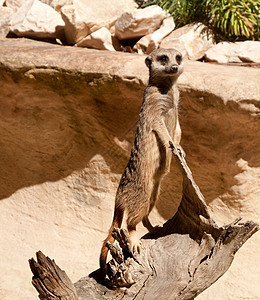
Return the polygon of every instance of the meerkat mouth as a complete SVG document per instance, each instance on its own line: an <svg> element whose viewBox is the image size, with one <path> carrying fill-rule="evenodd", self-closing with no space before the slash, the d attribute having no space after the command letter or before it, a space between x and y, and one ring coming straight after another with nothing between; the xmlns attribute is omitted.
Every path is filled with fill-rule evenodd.
<svg viewBox="0 0 260 300"><path fill-rule="evenodd" d="M172 68L167 70L165 70L165 73L169 75L175 75L179 72L179 68L177 67L173 69Z"/></svg>

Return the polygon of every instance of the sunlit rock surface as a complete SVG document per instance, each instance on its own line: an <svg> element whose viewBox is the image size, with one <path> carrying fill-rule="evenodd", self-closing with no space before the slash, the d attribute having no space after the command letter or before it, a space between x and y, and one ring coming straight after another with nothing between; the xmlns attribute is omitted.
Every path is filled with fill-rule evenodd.
<svg viewBox="0 0 260 300"><path fill-rule="evenodd" d="M35 299L37 294L32 286L28 260L39 249L55 260L74 282L97 268L100 248L111 222L116 189L122 172L127 162L134 136L143 93L148 77L148 71L144 63L145 56L118 52L100 51L74 47L66 47L23 39L0 41L0 171L0 245L0 271L3 275L0 283L1 299ZM259 220L260 148L259 112L260 90L259 80L260 70L256 68L221 66L191 61L186 63L185 71L179 79L180 95L180 121L183 134L181 143L186 153L187 161L196 181L205 197L214 217L219 224L231 222L240 215L245 219ZM260 295L258 280L260 273L258 254L260 240L258 232L240 249L229 271L197 299L256 299ZM173 160L170 173L164 180L159 201L151 216L151 222L156 225L173 216L179 204L181 195L181 175ZM138 231L141 236L146 231L140 224Z"/></svg>

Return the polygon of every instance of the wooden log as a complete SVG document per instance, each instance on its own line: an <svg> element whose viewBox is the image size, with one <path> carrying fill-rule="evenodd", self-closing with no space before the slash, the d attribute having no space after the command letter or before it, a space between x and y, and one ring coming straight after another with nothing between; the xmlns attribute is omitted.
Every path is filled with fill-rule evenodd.
<svg viewBox="0 0 260 300"><path fill-rule="evenodd" d="M142 250L140 254L133 255L129 250L128 243L128 233L123 229L115 229L113 234L118 244L107 244L113 258L108 264L108 275L104 283L101 278L99 269L75 283L76 293L68 283L68 278L62 273L64 277L57 276L53 270L58 270L49 258L42 259L42 254L38 252L38 264L31 258L30 263L34 275L33 283L40 295L40 299L57 299L52 296L57 296L61 299L78 299L82 300L109 299L140 299L144 300L163 299L193 299L212 284L227 271L233 260L236 252L259 228L258 224L251 221L242 223L240 218L225 226L219 227L210 216L204 198L194 180L191 172L183 156L174 145L170 146L182 172L183 178L183 193L182 200L176 214L154 233L145 235L142 239ZM45 296L50 291L49 298ZM70 291L72 296L68 297Z"/></svg>
<svg viewBox="0 0 260 300"><path fill-rule="evenodd" d="M33 274L32 283L38 292L41 300L59 299L60 300L78 300L75 288L73 284L65 272L66 271L61 270L54 260L52 260L44 255L41 251L36 252L37 260L36 262L33 258L29 259L29 263L31 270Z"/></svg>

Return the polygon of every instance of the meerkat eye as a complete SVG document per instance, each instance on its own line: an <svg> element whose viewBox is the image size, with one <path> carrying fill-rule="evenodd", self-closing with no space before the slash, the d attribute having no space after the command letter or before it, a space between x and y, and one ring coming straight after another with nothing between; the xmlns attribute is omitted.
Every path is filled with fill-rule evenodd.
<svg viewBox="0 0 260 300"><path fill-rule="evenodd" d="M176 60L179 65L182 61L182 56L178 54L177 56L176 54Z"/></svg>
<svg viewBox="0 0 260 300"><path fill-rule="evenodd" d="M158 61L159 61L163 63L167 63L168 61L168 56L164 55L162 55L158 57Z"/></svg>

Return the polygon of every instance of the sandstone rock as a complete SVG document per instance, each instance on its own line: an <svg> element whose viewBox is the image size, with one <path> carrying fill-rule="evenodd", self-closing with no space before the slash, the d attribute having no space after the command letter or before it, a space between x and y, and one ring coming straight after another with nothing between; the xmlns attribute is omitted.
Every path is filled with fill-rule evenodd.
<svg viewBox="0 0 260 300"><path fill-rule="evenodd" d="M1 136L0 159L1 178L0 183L0 258L0 273L6 275L0 280L1 299L36 299L36 293L31 284L31 276L27 261L39 248L55 260L74 282L97 268L100 248L111 222L117 185L128 159L136 129L136 123L148 74L148 70L144 63L145 56L119 52L100 51L73 47L65 47L24 39L6 39L0 42L0 128ZM257 106L260 100L259 69L235 66L224 66L193 61L188 61L179 82L180 92L180 121L182 129L182 146L186 153L186 158L195 179L211 209L217 222L226 223L240 215L245 219L251 218L255 221L259 219L259 160L260 136ZM241 248L228 272L205 292L204 299L257 299L260 292L258 282L260 271L258 256L259 242L259 232ZM150 218L153 225L161 224L174 214L180 201L181 176L173 159L170 173L164 179L159 201ZM141 235L147 232L140 223L137 234Z"/></svg>
<svg viewBox="0 0 260 300"><path fill-rule="evenodd" d="M239 215L243 217L259 220L260 208L260 203L255 196L260 184L260 167L250 167L246 161L241 158L236 163L240 171L235 177L236 181L229 191L214 199L210 206L211 213L218 224L225 224L231 221L232 217ZM232 264L232 268L229 269L224 276L219 279L217 284L215 284L198 296L196 299L201 300L210 300L221 299L230 300L243 298L248 299L259 299L259 291L256 287L254 281L249 280L244 287L241 283L239 291L238 290L239 274L244 273L244 276L248 276L248 265L254 266L258 255L258 249L254 246L260 244L260 234L258 234L247 242L247 249L242 249L245 251L239 251L236 258ZM240 194L239 199L234 200L234 195ZM256 274L250 274L250 277L259 276ZM230 207L228 203L234 203Z"/></svg>
<svg viewBox="0 0 260 300"><path fill-rule="evenodd" d="M205 52L210 48L213 44L212 36L207 32L207 28L202 24L198 23L199 24L190 24L175 30L162 41L160 47L165 48L174 48L179 50L183 55L188 57L191 60L197 60L203 57Z"/></svg>
<svg viewBox="0 0 260 300"><path fill-rule="evenodd" d="M123 13L120 18L116 21L115 28L115 35L119 40L136 39L146 35L152 33L159 28L162 22L168 15L158 6L154 5L141 9L137 9L133 11Z"/></svg>
<svg viewBox="0 0 260 300"><path fill-rule="evenodd" d="M64 23L59 13L49 6L37 0L30 0L17 10L17 11L12 17L10 21L10 30L18 36L21 37L27 37L41 39L58 38L62 37L63 33Z"/></svg>
<svg viewBox="0 0 260 300"><path fill-rule="evenodd" d="M118 0L101 0L97 1L93 0L91 1L77 0L79 1L74 1L73 5L66 5L61 8L61 12L63 19L65 23L65 32L67 40L70 44L75 44L88 35L102 27L107 27L108 29L114 24L116 20L124 11L133 9L136 7L136 3L132 0L116 1Z"/></svg>
<svg viewBox="0 0 260 300"><path fill-rule="evenodd" d="M174 30L175 26L174 22L172 17L167 17L169 18L164 19L160 28L155 31L151 34L147 35L143 37L137 42L133 48L135 50L140 54L148 54L152 52L153 50L158 48L160 43L165 36L166 36Z"/></svg>
<svg viewBox="0 0 260 300"><path fill-rule="evenodd" d="M207 52L206 50L205 56L206 60L220 63L249 62L260 63L260 41L246 41L244 42L234 42L236 43L221 42L216 45L212 46Z"/></svg>
<svg viewBox="0 0 260 300"><path fill-rule="evenodd" d="M50 6L56 10L56 11L60 11L61 7L65 6L63 5L68 5L73 4L73 1L75 0L38 0ZM16 10L25 4L25 3L31 1L29 0L3 0L3 1L7 7L10 7Z"/></svg>
<svg viewBox="0 0 260 300"><path fill-rule="evenodd" d="M72 5L74 1L75 0L39 0L42 2L49 5L50 6L55 9L55 10L60 12L61 8L66 5Z"/></svg>
<svg viewBox="0 0 260 300"><path fill-rule="evenodd" d="M6 6L11 8L15 11L17 11L21 6L26 5L24 4L31 1L29 0L5 0L5 4Z"/></svg>
<svg viewBox="0 0 260 300"><path fill-rule="evenodd" d="M141 54L145 54L147 50L149 43L151 39L151 35L153 34L151 34L143 36L139 41L138 39L138 42L134 45L133 49L138 53Z"/></svg>
<svg viewBox="0 0 260 300"><path fill-rule="evenodd" d="M6 7L1 7L0 5L0 39L5 38L9 31L9 23L13 13L14 12L12 8Z"/></svg>
<svg viewBox="0 0 260 300"><path fill-rule="evenodd" d="M205 53L205 59L208 61L213 61L221 63L236 62L241 62L237 55L235 55L237 48L238 48L236 43L221 42L216 45L212 47L207 51Z"/></svg>
<svg viewBox="0 0 260 300"><path fill-rule="evenodd" d="M181 52L184 59L187 60L189 59L188 53L186 48L185 45L184 41L180 38L176 38L170 39L170 36L168 40L166 37L166 41L163 40L160 45L160 48L172 48L176 49Z"/></svg>
<svg viewBox="0 0 260 300"><path fill-rule="evenodd" d="M245 42L235 43L239 45L239 56L238 54L239 59L243 62L251 62L260 63L260 41L245 41Z"/></svg>
<svg viewBox="0 0 260 300"><path fill-rule="evenodd" d="M96 49L103 50L115 51L115 47L114 49L113 44L112 36L110 32L107 28L103 27L102 28L92 33L78 43L76 45L79 47L85 47L92 48Z"/></svg>
<svg viewBox="0 0 260 300"><path fill-rule="evenodd" d="M167 17L163 22L160 28L154 32L151 36L151 37L146 53L148 54L152 52L154 50L158 48L162 40L167 36L174 30L175 26L175 25L174 21L172 17Z"/></svg>

